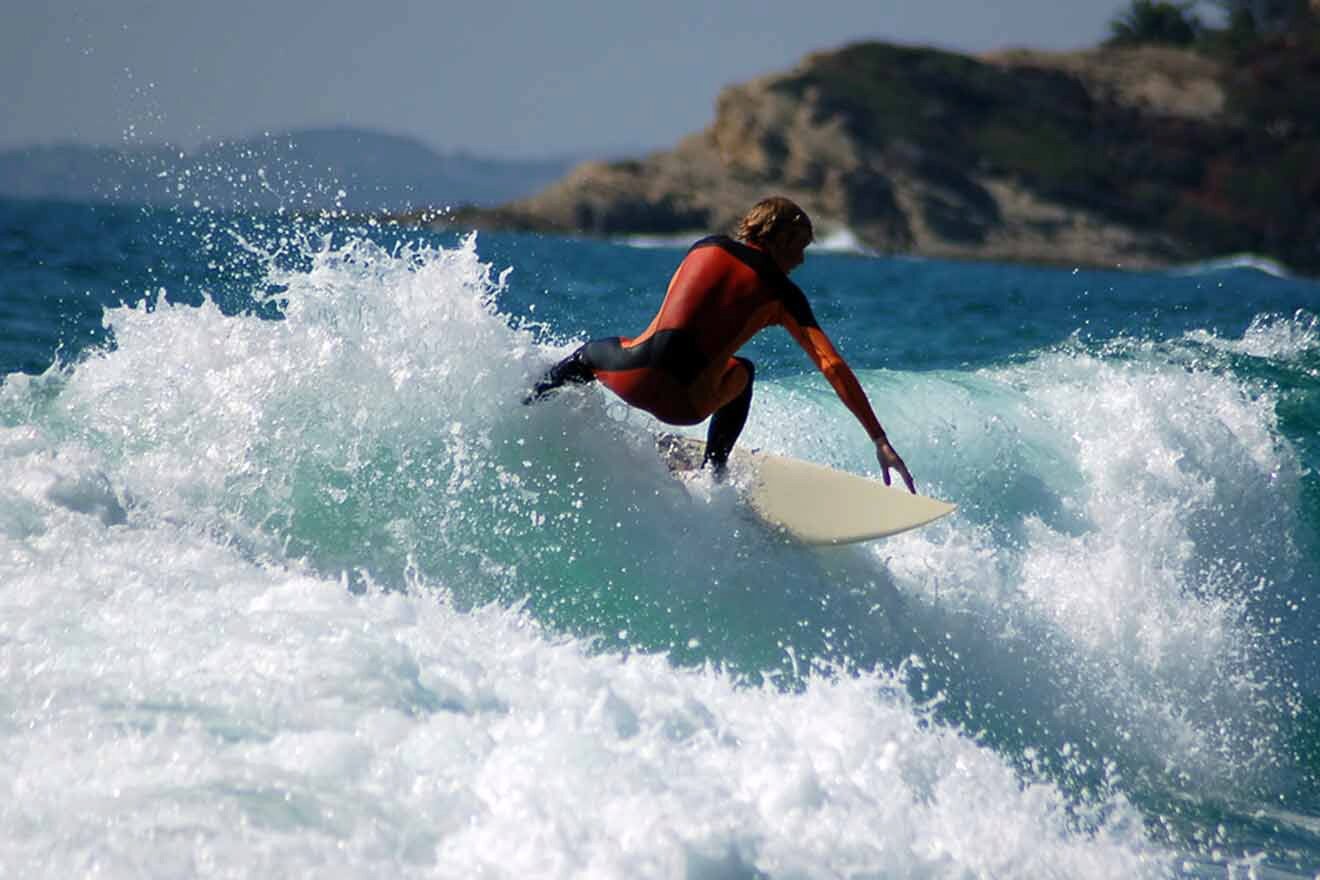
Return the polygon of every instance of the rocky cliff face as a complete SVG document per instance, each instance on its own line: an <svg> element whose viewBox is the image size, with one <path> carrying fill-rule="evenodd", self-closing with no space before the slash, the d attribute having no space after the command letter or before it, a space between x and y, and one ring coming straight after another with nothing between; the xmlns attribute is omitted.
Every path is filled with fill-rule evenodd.
<svg viewBox="0 0 1320 880"><path fill-rule="evenodd" d="M869 249L936 256L1136 267L1191 259L1231 250L1269 250L1259 236L1241 233L1235 207L1227 196L1251 145L1250 124L1232 113L1228 72L1215 62L1186 51L1153 48L1103 49L1064 54L1017 51L978 57L870 42L810 56L790 71L728 88L719 96L714 124L666 151L633 161L585 164L540 194L489 213L463 215L461 222L611 235L701 233L729 228L751 203L775 192L796 199L815 219L819 237L846 227ZM1319 179L1310 184L1320 218Z"/></svg>

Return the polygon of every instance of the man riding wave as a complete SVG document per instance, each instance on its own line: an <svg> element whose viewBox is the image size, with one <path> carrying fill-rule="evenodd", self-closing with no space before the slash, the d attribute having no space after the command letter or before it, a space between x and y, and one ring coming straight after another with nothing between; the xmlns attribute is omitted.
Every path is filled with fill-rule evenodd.
<svg viewBox="0 0 1320 880"><path fill-rule="evenodd" d="M891 484L890 469L897 470L910 492L916 487L906 465L890 444L858 380L818 324L803 291L787 277L802 261L815 233L805 212L789 199L773 196L754 205L740 221L737 241L726 236L711 236L694 243L671 279L663 302L647 328L636 337L611 337L589 341L549 370L524 402L538 401L567 383L582 384L598 381L626 402L672 425L693 425L710 418L704 464L720 475L748 417L754 379L753 362L735 355L742 345L766 326L783 325L814 362L873 441L885 484Z"/></svg>

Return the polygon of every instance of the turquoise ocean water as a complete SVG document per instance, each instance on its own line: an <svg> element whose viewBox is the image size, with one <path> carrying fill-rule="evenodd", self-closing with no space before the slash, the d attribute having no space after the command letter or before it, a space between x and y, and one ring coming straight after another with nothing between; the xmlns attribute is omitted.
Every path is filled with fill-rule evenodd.
<svg viewBox="0 0 1320 880"><path fill-rule="evenodd" d="M324 217L0 202L0 779L0 862L19 876L97 876L784 877L1315 877L1320 870L1320 285L1244 259L1151 273L943 262L816 251L796 275L924 491L959 503L956 516L890 540L832 550L793 546L747 517L732 487L674 481L654 455L655 423L590 388L529 409L517 403L535 375L586 337L637 333L648 321L684 247L507 234L445 235ZM745 443L863 473L876 472L868 440L785 332L771 329L748 347L759 377Z"/></svg>

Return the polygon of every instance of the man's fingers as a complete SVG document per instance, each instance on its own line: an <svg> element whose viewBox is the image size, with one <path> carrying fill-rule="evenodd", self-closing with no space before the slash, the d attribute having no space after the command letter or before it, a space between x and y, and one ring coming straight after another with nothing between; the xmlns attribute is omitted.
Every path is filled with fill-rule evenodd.
<svg viewBox="0 0 1320 880"><path fill-rule="evenodd" d="M916 494L915 483L906 465L900 461L898 467L905 483L911 494Z"/></svg>
<svg viewBox="0 0 1320 880"><path fill-rule="evenodd" d="M886 443L882 449L878 443L877 457L881 466L883 481L886 486L892 485L892 479L890 473L891 467L898 471L908 489L912 494L916 494L915 482L902 459Z"/></svg>

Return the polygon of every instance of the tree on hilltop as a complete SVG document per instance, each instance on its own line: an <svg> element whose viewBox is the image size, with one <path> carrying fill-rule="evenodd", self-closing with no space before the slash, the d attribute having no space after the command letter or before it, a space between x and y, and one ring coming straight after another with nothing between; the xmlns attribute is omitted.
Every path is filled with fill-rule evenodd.
<svg viewBox="0 0 1320 880"><path fill-rule="evenodd" d="M1290 34L1312 31L1320 26L1320 0L1182 0L1178 2L1163 0L1132 0L1129 6L1110 21L1110 38L1104 44L1111 46L1128 46L1148 44L1191 46L1210 52L1240 52L1263 40ZM1223 11L1225 22L1224 28L1208 28L1192 10L1206 3Z"/></svg>
<svg viewBox="0 0 1320 880"><path fill-rule="evenodd" d="M1191 11L1198 0L1187 0L1181 3L1164 2L1160 0L1133 0L1128 9L1113 19L1110 24L1111 37L1105 42L1112 46L1125 46L1145 44L1161 44L1183 46L1193 44L1204 29L1199 18Z"/></svg>
<svg viewBox="0 0 1320 880"><path fill-rule="evenodd" d="M1223 9L1227 15L1230 30L1252 32L1256 34L1271 34L1278 33L1303 22L1314 19L1320 6L1315 0L1209 0L1215 5Z"/></svg>

